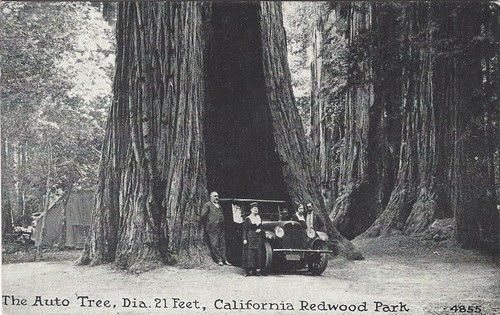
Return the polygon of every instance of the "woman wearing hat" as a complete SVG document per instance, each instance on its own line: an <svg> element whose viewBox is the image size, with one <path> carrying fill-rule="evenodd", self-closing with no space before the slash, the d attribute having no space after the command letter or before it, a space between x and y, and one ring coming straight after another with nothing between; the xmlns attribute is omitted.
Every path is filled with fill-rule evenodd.
<svg viewBox="0 0 500 315"><path fill-rule="evenodd" d="M245 276L257 275L257 269L261 267L261 262L263 241L261 233L261 228L262 220L258 213L258 206L257 202L250 203L250 215L246 217L243 223L243 243L242 266L246 271Z"/></svg>

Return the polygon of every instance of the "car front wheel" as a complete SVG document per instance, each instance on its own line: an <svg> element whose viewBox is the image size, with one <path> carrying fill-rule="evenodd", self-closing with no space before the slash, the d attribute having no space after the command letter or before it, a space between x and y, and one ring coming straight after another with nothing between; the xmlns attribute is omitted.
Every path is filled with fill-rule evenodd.
<svg viewBox="0 0 500 315"><path fill-rule="evenodd" d="M265 240L264 243L264 250L262 264L262 271L266 273L270 271L271 269L272 264L273 260L273 252L271 244L270 245L269 241Z"/></svg>
<svg viewBox="0 0 500 315"><path fill-rule="evenodd" d="M327 266L328 262L328 254L326 253L320 253L316 254L316 253L311 256L309 261L308 264L308 269L312 274L313 275L321 275L325 270ZM322 242L317 242L313 244L313 249L321 250L325 250L327 249L326 245Z"/></svg>

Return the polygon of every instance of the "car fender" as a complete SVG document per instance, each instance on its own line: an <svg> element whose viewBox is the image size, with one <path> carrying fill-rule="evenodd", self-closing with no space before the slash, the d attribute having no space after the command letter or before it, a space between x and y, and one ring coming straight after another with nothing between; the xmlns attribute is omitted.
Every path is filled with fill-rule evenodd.
<svg viewBox="0 0 500 315"><path fill-rule="evenodd" d="M265 233L265 237L268 239L275 239L276 237L275 233L271 231L267 231L266 229Z"/></svg>
<svg viewBox="0 0 500 315"><path fill-rule="evenodd" d="M317 231L317 234L319 238L323 241L327 242L329 239L328 235L327 234L323 232Z"/></svg>

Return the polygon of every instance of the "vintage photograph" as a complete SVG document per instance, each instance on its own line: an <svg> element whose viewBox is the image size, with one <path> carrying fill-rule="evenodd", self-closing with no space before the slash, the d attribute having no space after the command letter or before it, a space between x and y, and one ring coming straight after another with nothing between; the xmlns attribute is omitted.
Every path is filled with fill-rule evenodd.
<svg viewBox="0 0 500 315"><path fill-rule="evenodd" d="M455 314L500 315L500 2L496 1L107 1L5 1L0 3L1 201L2 234L1 271L2 314Z"/></svg>

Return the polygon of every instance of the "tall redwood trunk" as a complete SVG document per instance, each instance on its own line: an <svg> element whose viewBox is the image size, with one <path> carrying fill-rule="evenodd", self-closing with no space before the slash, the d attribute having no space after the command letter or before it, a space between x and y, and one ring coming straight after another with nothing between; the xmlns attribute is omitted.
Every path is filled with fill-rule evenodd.
<svg viewBox="0 0 500 315"><path fill-rule="evenodd" d="M498 129L498 90L492 87L499 72L492 64L498 64L498 8L491 5L411 3L401 4L336 4L319 16L318 28L321 38L313 67L313 86L312 120L313 139L319 148L317 156L322 167L326 167L328 159L339 159L330 165L340 164L339 178L333 177L339 190L331 215L339 230L349 237L354 237L363 232L364 236L424 233L435 219L454 217L456 222L456 237L461 244L486 248L493 253L498 247L499 219L494 204L498 202L496 190L494 159L498 146L494 136ZM352 67L345 75L346 83L333 79L338 61L329 57L340 52L327 45L342 33L349 41L349 52L343 61ZM322 153L322 145L328 141L328 133L321 132L328 128L339 131L333 141L339 144L339 154L329 157ZM343 114L342 118L332 122L320 120L321 113L332 109ZM334 96L339 95L338 90L344 91L345 104L336 107ZM332 170L321 169L321 176Z"/></svg>
<svg viewBox="0 0 500 315"><path fill-rule="evenodd" d="M268 101L273 122L275 146L281 166L287 193L295 203L301 203L312 202L315 206L320 218L326 225L328 233L337 241L337 248L349 258L358 259L362 257L352 244L343 237L332 224L319 191L319 180L313 176L319 171L308 157L305 137L294 101L291 83L291 77L286 58L286 39L283 26L275 22L282 20L281 6L280 2L261 2L261 23L263 39L263 55Z"/></svg>
<svg viewBox="0 0 500 315"><path fill-rule="evenodd" d="M416 204L414 215L419 215L418 209L434 212L434 205L431 200L424 200L431 192L424 181L433 175L426 172L436 160L432 155L435 150L433 146L435 139L434 105L432 95L432 79L433 71L429 48L430 40L427 33L420 43L413 43L410 38L417 38L421 30L419 25L427 25L430 14L426 7L419 5L405 7L403 17L408 23L403 50L406 50L406 55L402 59L403 69L401 78L402 82L401 139L399 151L399 162L397 180L386 208L365 234L373 236L386 235L403 231L408 217ZM418 205L417 198L419 191L422 195L419 202L426 205ZM424 220L423 224L426 228L430 223L424 218L419 218ZM418 49L416 45L427 45L425 49Z"/></svg>
<svg viewBox="0 0 500 315"><path fill-rule="evenodd" d="M388 125L385 118L388 110L383 108L390 100L391 95L387 93L375 94L378 87L373 77L378 74L377 63L382 61L370 56L370 51L380 44L375 40L360 36L375 31L385 32L392 26L388 23L379 26L378 15L381 9L366 3L356 4L329 4L321 11L317 25L317 37L314 43L316 59L313 63L312 130L312 137L319 147L316 155L321 168L321 181L325 190L324 195L336 197L331 215L338 229L350 239L367 229L382 210L388 194L387 182L392 182L392 163L389 151ZM350 58L344 57L358 48L365 48ZM341 56L336 58L332 50ZM331 86L332 82L337 82L338 86ZM344 76L346 81L337 78Z"/></svg>
<svg viewBox="0 0 500 315"><path fill-rule="evenodd" d="M134 3L119 3L117 31L117 61L115 81L115 99L110 112L100 168L100 180L93 217L91 239L80 263L115 262L124 269L139 271L152 268L162 263L179 262L183 265L197 265L208 259L199 217L202 203L207 200L209 190L218 190L221 196L236 197L284 198L288 201L313 201L342 253L353 258L360 258L359 252L335 230L327 216L314 179L304 135L292 95L280 3L212 4L198 2Z"/></svg>
<svg viewBox="0 0 500 315"><path fill-rule="evenodd" d="M127 3L119 3L117 31L117 61L115 81L115 101L111 109L100 169L100 179L93 218L91 246L89 254L94 264L115 261L119 266L132 270L146 269L175 258L174 254L180 254L185 260L194 259L197 251L202 248L202 230L198 221L199 211L206 195L203 137L202 131L204 91L203 70L204 37L202 36L204 7L202 3Z"/></svg>
<svg viewBox="0 0 500 315"><path fill-rule="evenodd" d="M490 71L482 65L484 56L489 59L488 49L495 49L495 47L485 47L476 38L486 35L485 31L491 27L489 18L493 18L486 11L472 10L466 7L459 11L459 18L453 20L452 29L459 38L470 45L455 57L453 72L454 97L453 134L454 154L453 158L452 199L456 224L456 239L466 247L479 247L491 252L500 252L499 229L499 214L496 208L498 201L495 189L495 178L491 168L493 157L493 144L491 134L495 128L490 118L494 115L498 115L498 106L491 106L488 97L478 97L479 91L483 91L484 82ZM492 16L498 26L498 9L497 16ZM467 29L460 26L464 24L468 25ZM498 50L494 54L498 56Z"/></svg>

